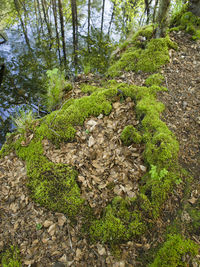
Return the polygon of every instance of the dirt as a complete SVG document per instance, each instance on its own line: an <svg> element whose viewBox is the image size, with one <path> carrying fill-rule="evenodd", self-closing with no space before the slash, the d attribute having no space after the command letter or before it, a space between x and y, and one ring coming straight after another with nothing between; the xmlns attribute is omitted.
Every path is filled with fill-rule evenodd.
<svg viewBox="0 0 200 267"><path fill-rule="evenodd" d="M163 240L162 235L164 227L171 222L166 220L164 226L162 220L154 226L155 233L149 233L148 237L129 242L120 246L120 257L113 256L113 251L106 245L89 243L87 239L80 235L80 222L74 227L63 214L51 212L34 203L31 199L26 185L27 181L25 164L12 153L0 161L0 251L9 244L13 244L19 247L24 266L51 267L57 262L64 263L59 266L113 266L117 267L130 266L142 266L138 258L141 254L145 257L150 249ZM88 118L82 127L77 127L76 139L73 143L63 144L59 150L46 140L43 141L46 156L54 162L68 163L74 165L79 172L78 180L83 196L96 211L97 218L99 217L103 208L110 202L114 195L129 196L136 196L138 191L138 184L141 177L146 171L143 161L142 154L144 147L140 145L123 146L120 139L120 135L125 125L132 124L136 126L138 122L134 113L133 104L129 99L123 102L118 101L113 104L113 110L109 116L94 118ZM162 119L166 122L169 128L175 133L180 145L180 162L195 178L191 197L198 196L200 192L200 188L196 186L200 181L200 147L199 143L200 137L200 43L191 41L190 36L181 33L171 34L171 38L179 44L179 51L172 50L170 63L164 67L162 71L165 78L165 85L169 92L161 92L158 96L159 100L165 104L166 108L162 115ZM147 74L137 73L125 73L117 80L133 84L143 85ZM88 77L79 77L79 81L75 85L72 95L67 95L66 99L70 97L80 97L82 94L79 87L80 83L84 81L91 83L94 76ZM200 244L200 237L196 235L190 238ZM178 196L174 196L174 201L178 203Z"/></svg>

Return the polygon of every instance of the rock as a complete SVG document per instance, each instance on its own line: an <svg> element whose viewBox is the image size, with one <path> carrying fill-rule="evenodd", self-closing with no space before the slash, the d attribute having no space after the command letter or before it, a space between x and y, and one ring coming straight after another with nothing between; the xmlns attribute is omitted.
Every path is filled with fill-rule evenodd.
<svg viewBox="0 0 200 267"><path fill-rule="evenodd" d="M98 254L102 256L105 255L106 255L106 250L102 245L98 244L97 246L98 252Z"/></svg>
<svg viewBox="0 0 200 267"><path fill-rule="evenodd" d="M47 228L51 225L53 224L53 222L48 220L45 220L45 222L43 224L44 227Z"/></svg>
<svg viewBox="0 0 200 267"><path fill-rule="evenodd" d="M91 147L95 144L95 140L91 135L88 142L88 146Z"/></svg>

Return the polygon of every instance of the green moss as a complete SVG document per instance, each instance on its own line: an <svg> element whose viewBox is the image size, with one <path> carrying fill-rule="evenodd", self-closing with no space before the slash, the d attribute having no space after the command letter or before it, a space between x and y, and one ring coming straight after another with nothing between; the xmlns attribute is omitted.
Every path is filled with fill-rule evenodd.
<svg viewBox="0 0 200 267"><path fill-rule="evenodd" d="M157 86L161 85L161 84L165 79L162 74L158 73L151 75L146 79L145 84L148 86L157 85Z"/></svg>
<svg viewBox="0 0 200 267"><path fill-rule="evenodd" d="M6 250L6 251L1 254L0 253L1 265L3 267L21 267L22 265L20 257L19 251L16 247L12 246L9 246L11 247Z"/></svg>
<svg viewBox="0 0 200 267"><path fill-rule="evenodd" d="M81 91L85 93L92 93L96 91L99 91L101 89L98 87L87 84L82 84L81 87Z"/></svg>
<svg viewBox="0 0 200 267"><path fill-rule="evenodd" d="M129 125L124 128L120 137L122 141L124 144L129 146L130 144L134 143L138 144L141 143L142 139L142 137L138 131L131 125Z"/></svg>
<svg viewBox="0 0 200 267"><path fill-rule="evenodd" d="M107 74L112 77L119 75L121 71L135 71L154 72L158 70L158 69L169 61L169 57L168 48L176 48L176 45L170 40L168 36L167 37L158 39L152 39L148 41L145 48L138 48L137 43L134 42L135 38L134 36L132 41L129 41L129 44L126 43L123 48L128 47L125 51L123 51L119 60L113 63L109 69Z"/></svg>
<svg viewBox="0 0 200 267"><path fill-rule="evenodd" d="M148 266L151 267L178 267L180 266L185 267L189 266L189 262L190 264L193 257L194 258L198 253L198 247L194 242L190 240L186 240L180 235L169 235L168 238L161 249L159 250L153 263ZM189 256L188 258L185 256Z"/></svg>
<svg viewBox="0 0 200 267"><path fill-rule="evenodd" d="M196 16L191 12L188 12L188 6L186 5L184 5L180 12L179 12L172 17L170 25L171 25L171 30L184 30L188 33L192 35L192 39L195 40L200 39L200 18Z"/></svg>
<svg viewBox="0 0 200 267"><path fill-rule="evenodd" d="M92 241L100 241L104 243L115 244L127 241L131 239L139 236L144 233L145 229L145 225L142 221L140 212L134 211L134 199L123 199L120 197L115 197L112 202L112 204L107 206L104 212L103 218L99 220L94 221L90 228L90 236Z"/></svg>
<svg viewBox="0 0 200 267"><path fill-rule="evenodd" d="M200 196L197 201L193 205L188 203L185 208L185 209L188 213L190 216L191 220L187 226L187 230L188 229L190 233L199 235L200 233Z"/></svg>
<svg viewBox="0 0 200 267"><path fill-rule="evenodd" d="M22 159L26 161L27 172L28 178L29 176L28 186L30 190L32 198L38 203L47 208L54 211L66 213L70 217L75 217L76 214L79 213L80 209L84 202L80 195L80 190L76 182L77 176L77 172L71 167L65 164L55 164L49 161L43 154L43 149L41 140L34 140L26 147L18 146L16 145L15 149L18 156Z"/></svg>

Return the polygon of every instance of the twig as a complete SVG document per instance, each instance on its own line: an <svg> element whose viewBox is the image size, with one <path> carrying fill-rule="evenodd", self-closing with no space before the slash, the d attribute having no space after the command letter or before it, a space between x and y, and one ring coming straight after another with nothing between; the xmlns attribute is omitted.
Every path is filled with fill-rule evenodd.
<svg viewBox="0 0 200 267"><path fill-rule="evenodd" d="M68 222L67 223L67 227L69 240L70 245L72 252L73 250L73 248L70 234Z"/></svg>

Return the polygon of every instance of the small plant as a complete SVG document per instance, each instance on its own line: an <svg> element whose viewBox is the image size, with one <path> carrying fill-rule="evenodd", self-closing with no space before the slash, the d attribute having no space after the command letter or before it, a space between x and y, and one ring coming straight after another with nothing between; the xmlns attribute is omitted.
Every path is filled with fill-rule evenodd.
<svg viewBox="0 0 200 267"><path fill-rule="evenodd" d="M157 166L153 165L151 165L151 170L149 172L151 176L151 179L154 181L161 181L168 173L168 172L165 168L163 169L159 172L157 170Z"/></svg>
<svg viewBox="0 0 200 267"><path fill-rule="evenodd" d="M22 109L21 109L12 117L11 118L12 120L14 125L16 126L17 130L19 133L23 133L32 123L34 120L34 115L32 110L27 110L29 111Z"/></svg>
<svg viewBox="0 0 200 267"><path fill-rule="evenodd" d="M37 230L41 230L42 228L42 224L38 223L37 225L36 223L36 228Z"/></svg>
<svg viewBox="0 0 200 267"><path fill-rule="evenodd" d="M72 85L68 82L65 79L65 77L64 72L59 71L57 68L52 69L54 70L48 70L46 73L48 78L47 95L46 103L47 105L47 109L50 111L54 110L61 101L62 97L63 97L64 91L69 91L72 89Z"/></svg>

